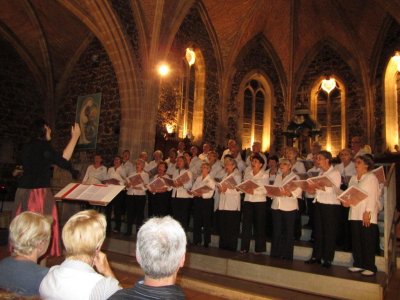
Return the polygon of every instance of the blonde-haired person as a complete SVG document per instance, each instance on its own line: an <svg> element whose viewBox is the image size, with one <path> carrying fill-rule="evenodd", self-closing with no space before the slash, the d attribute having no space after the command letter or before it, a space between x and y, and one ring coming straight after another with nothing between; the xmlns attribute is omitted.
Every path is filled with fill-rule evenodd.
<svg viewBox="0 0 400 300"><path fill-rule="evenodd" d="M53 266L43 280L40 286L40 295L42 299L106 299L120 289L119 283L112 272L105 254L100 250L106 235L106 219L103 215L94 210L87 210L79 212L71 217L65 225L62 231L62 238L66 251L66 259L61 265Z"/></svg>
<svg viewBox="0 0 400 300"><path fill-rule="evenodd" d="M48 269L37 264L39 258L47 251L50 240L52 219L37 213L27 211L20 214L14 218L10 225L9 238L12 254L8 257L0 261L0 288L24 296L35 296L39 295L39 287L43 277L47 274Z"/></svg>

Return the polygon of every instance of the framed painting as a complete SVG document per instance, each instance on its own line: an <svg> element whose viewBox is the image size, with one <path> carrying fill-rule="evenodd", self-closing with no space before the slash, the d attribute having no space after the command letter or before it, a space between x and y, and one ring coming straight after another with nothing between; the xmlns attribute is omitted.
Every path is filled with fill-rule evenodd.
<svg viewBox="0 0 400 300"><path fill-rule="evenodd" d="M76 122L80 125L81 131L81 135L75 149L87 150L92 149L96 149L97 138L100 113L101 101L102 93L95 93L97 94L92 94L78 97L77 103L76 118Z"/></svg>

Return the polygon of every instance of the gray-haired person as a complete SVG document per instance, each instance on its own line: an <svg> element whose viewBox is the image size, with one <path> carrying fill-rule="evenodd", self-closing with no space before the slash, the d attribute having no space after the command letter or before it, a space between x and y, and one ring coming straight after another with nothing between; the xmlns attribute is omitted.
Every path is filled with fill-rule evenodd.
<svg viewBox="0 0 400 300"><path fill-rule="evenodd" d="M161 218L151 218L141 227L138 233L136 245L136 257L139 264L143 270L145 275L143 280L137 282L133 288L123 289L117 292L108 299L185 299L185 296L181 288L175 284L178 271L184 265L186 249L186 236L181 224L168 216Z"/></svg>

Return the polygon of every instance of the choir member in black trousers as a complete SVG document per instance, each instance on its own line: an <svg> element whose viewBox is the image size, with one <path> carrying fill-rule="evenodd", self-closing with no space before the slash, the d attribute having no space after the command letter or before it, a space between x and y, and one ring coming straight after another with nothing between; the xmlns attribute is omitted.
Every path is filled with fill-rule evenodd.
<svg viewBox="0 0 400 300"><path fill-rule="evenodd" d="M331 180L334 185L331 187L324 187L313 185L306 191L311 194L315 194L314 225L315 238L312 256L306 263L309 264L322 263L323 267L330 268L335 254L336 239L338 224L340 213L340 202L337 198L340 191L341 175L332 165L332 156L330 152L321 150L317 156L317 162L318 166L321 170L320 176L326 176Z"/></svg>
<svg viewBox="0 0 400 300"><path fill-rule="evenodd" d="M240 192L236 190L233 186L227 186L223 184L218 185L220 194L218 209L219 215L219 231L220 235L219 244L219 248L232 251L237 251L237 246L240 229L240 224L241 212L240 214L241 199ZM222 179L222 182L229 177L232 177L236 183L240 183L242 180L242 176L236 166L236 161L232 158L225 158L224 162L225 168L225 175Z"/></svg>
<svg viewBox="0 0 400 300"><path fill-rule="evenodd" d="M151 202L153 210L153 216L161 217L165 216L170 215L170 200L172 187L165 186L158 189L151 189L150 186L148 190L149 194L149 201ZM158 171L153 180L156 180L157 178L164 179L162 178L171 179L166 173L169 164L163 161L158 164L157 172Z"/></svg>
<svg viewBox="0 0 400 300"><path fill-rule="evenodd" d="M194 217L193 224L194 228L193 233L193 244L201 244L202 238L202 227L203 229L203 245L207 248L211 240L211 232L213 215L214 203L214 199L213 197L215 189L215 181L209 173L211 168L209 163L203 162L201 166L201 173L196 179L192 187L191 193L194 197L193 201L194 209ZM200 192L196 192L196 190L204 188L202 187L207 187L211 190Z"/></svg>

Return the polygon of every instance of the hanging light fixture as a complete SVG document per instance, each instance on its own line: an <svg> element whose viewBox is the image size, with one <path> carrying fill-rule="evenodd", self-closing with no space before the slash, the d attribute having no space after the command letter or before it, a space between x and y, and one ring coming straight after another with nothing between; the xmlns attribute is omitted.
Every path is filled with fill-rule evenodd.
<svg viewBox="0 0 400 300"><path fill-rule="evenodd" d="M327 79L323 79L321 83L321 88L329 95L332 90L336 87L336 80L334 78L330 78L328 77Z"/></svg>
<svg viewBox="0 0 400 300"><path fill-rule="evenodd" d="M170 68L166 63L165 65L164 63L159 65L158 70L159 74L163 77L169 74L170 70Z"/></svg>
<svg viewBox="0 0 400 300"><path fill-rule="evenodd" d="M192 48L187 48L186 50L185 57L190 67L191 66L195 63L196 55Z"/></svg>

